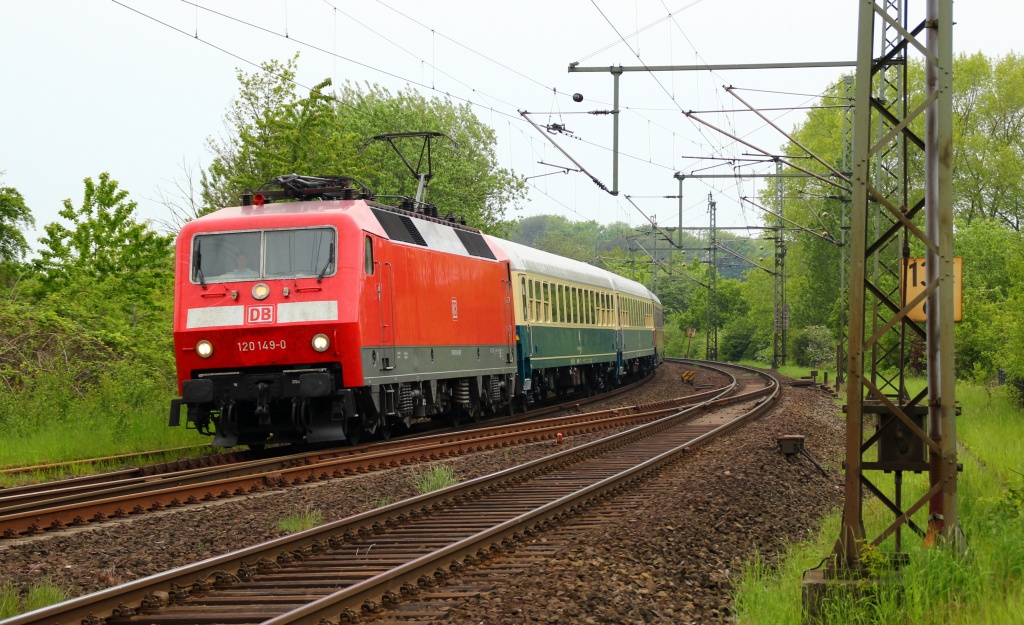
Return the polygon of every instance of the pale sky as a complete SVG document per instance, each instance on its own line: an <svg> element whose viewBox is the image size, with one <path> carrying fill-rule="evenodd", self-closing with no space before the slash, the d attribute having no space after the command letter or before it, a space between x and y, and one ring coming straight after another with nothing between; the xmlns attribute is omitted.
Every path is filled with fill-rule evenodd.
<svg viewBox="0 0 1024 625"><path fill-rule="evenodd" d="M564 124L573 134L554 137L578 162L611 187L612 118L575 113L612 108L612 79L609 73L568 73L570 61L583 67L832 61L855 60L858 0L592 0L489 2L474 1L208 0L63 0L0 0L0 172L0 185L16 187L24 196L39 226L28 237L35 247L43 225L57 219L63 198L80 204L84 179L108 171L139 204L141 219L163 218L167 212L159 200L185 181L183 165L196 171L210 162L206 139L223 132L223 116L238 91L236 68L252 73L262 61L289 58L298 49L300 93L325 78L378 83L394 91L409 85L429 95L473 101L477 117L497 130L499 163L529 177L558 170L541 164L573 165L516 113L520 108L532 112L536 122ZM692 158L715 155L742 158L752 150L688 119L681 111L706 111L701 117L771 152L786 140L750 113L718 112L745 108L721 87L729 84L757 108L806 106L851 68L626 74L621 78L621 149L618 199L602 192L582 173L534 178L522 216L551 213L577 220L645 222L623 195L633 195L641 210L667 226L676 225L677 201L638 197L673 195L679 190L674 171L733 172L730 163ZM1021 0L960 0L955 6L954 50L1000 56L1015 50L1024 13ZM739 196L755 196L760 182L748 180L688 180L684 187L684 226L704 226L709 191L718 205L718 226L756 225L757 211L740 207ZM767 113L789 131L806 114L798 110ZM910 23L919 22L924 0L911 0ZM769 164L743 166L736 171L768 172ZM585 96L582 104L571 101L573 92Z"/></svg>

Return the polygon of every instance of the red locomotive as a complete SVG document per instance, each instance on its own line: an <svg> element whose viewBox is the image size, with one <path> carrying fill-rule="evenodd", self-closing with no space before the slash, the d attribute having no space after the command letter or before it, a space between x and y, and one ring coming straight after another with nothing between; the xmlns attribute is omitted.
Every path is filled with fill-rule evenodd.
<svg viewBox="0 0 1024 625"><path fill-rule="evenodd" d="M181 406L187 407L187 424L214 436L213 445L259 447L271 442L357 441L363 433L389 436L395 426L442 415L456 420L507 411L539 394L568 386L600 388L629 372L647 372L660 358L660 303L645 287L584 264L531 250L535 258L515 247L450 219L439 219L429 205L406 200L399 208L374 201L369 190L350 178L292 177L274 179L282 190L245 197L242 206L223 209L186 224L177 239L174 342L181 398L172 402L170 424L179 425ZM544 297L540 286L546 257L556 258L561 272L544 279ZM584 333L600 348L583 347ZM546 349L536 342L542 335L552 346ZM514 247L512 262L502 246ZM566 266L586 268L566 275ZM546 297L548 316L540 320Z"/></svg>

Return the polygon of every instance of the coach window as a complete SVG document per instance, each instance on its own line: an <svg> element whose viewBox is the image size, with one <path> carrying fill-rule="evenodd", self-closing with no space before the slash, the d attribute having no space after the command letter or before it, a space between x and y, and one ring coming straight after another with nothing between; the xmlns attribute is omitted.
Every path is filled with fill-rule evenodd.
<svg viewBox="0 0 1024 625"><path fill-rule="evenodd" d="M364 271L366 275L374 275L373 245L372 238L366 235L364 243Z"/></svg>
<svg viewBox="0 0 1024 625"><path fill-rule="evenodd" d="M541 316L540 321L545 322L550 320L550 309L549 288L549 284L545 282L542 284L543 306L543 313Z"/></svg>
<svg viewBox="0 0 1024 625"><path fill-rule="evenodd" d="M522 314L524 318L529 319L528 308L528 303L527 282L525 276L521 277L521 300Z"/></svg>
<svg viewBox="0 0 1024 625"><path fill-rule="evenodd" d="M539 294L536 290L540 288L534 280L530 279L528 282L528 297L529 317L531 321L538 321L538 307Z"/></svg>
<svg viewBox="0 0 1024 625"><path fill-rule="evenodd" d="M524 296L525 302L523 314L525 319L529 321L533 321L533 308L534 304L533 297L533 280L528 280L524 278Z"/></svg>

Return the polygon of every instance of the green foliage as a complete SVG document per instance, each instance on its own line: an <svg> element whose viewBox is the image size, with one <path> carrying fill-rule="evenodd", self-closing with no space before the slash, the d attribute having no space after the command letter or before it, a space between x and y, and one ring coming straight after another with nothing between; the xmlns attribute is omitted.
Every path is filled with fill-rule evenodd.
<svg viewBox="0 0 1024 625"><path fill-rule="evenodd" d="M305 510L289 514L284 517L276 525L276 529L290 534L300 532L323 524L323 512L318 508L313 510L307 506Z"/></svg>
<svg viewBox="0 0 1024 625"><path fill-rule="evenodd" d="M47 224L40 258L24 268L8 298L0 299L0 427L6 435L0 440L0 463L30 464L47 460L58 461L199 442L194 432L169 432L165 425L168 402L176 391L171 328L173 289L171 267L171 237L160 235L134 219L136 205L106 172L96 181L86 178L83 202L77 207L66 199L61 215L68 222Z"/></svg>
<svg viewBox="0 0 1024 625"><path fill-rule="evenodd" d="M798 366L813 367L833 366L835 362L836 343L831 331L823 326L811 326L791 332L792 349L791 354Z"/></svg>
<svg viewBox="0 0 1024 625"><path fill-rule="evenodd" d="M325 91L332 83L325 80L300 99L293 84L298 56L283 63L274 60L263 65L263 71L251 75L238 71L240 92L225 118L229 136L207 142L215 158L202 178L203 196L208 211L237 203L242 190L259 188L265 182L282 174L347 175L363 181L379 195L415 196L418 181L388 144L377 142L362 147L369 138L388 133L434 131L446 134L456 145L441 139L432 144L433 173L425 200L437 205L442 214L449 212L465 217L469 224L499 235L511 228L504 215L525 196L525 185L519 177L497 165L495 132L477 119L469 104L457 105L448 99L428 99L411 88L394 94L378 85L357 86L347 82L335 95ZM407 160L416 164L422 144L420 138L395 141Z"/></svg>
<svg viewBox="0 0 1024 625"><path fill-rule="evenodd" d="M9 262L23 259L29 247L22 230L34 226L34 220L29 209L24 202L23 196L13 187L0 187L0 266ZM0 170L0 175L4 174Z"/></svg>
<svg viewBox="0 0 1024 625"><path fill-rule="evenodd" d="M735 316L728 321L719 337L719 358L726 361L735 362L748 358L754 358L762 346L752 341L755 329L755 322L750 316Z"/></svg>
<svg viewBox="0 0 1024 625"><path fill-rule="evenodd" d="M128 191L119 188L119 184L105 172L100 174L98 182L86 177L83 203L76 208L70 199L64 200L60 216L72 223L71 228L57 222L46 225L37 267L49 283L80 275L102 279L114 276L128 276L131 285L148 285L165 278L171 270L173 237L160 235L146 225L135 220L136 202L128 199Z"/></svg>
<svg viewBox="0 0 1024 625"><path fill-rule="evenodd" d="M954 192L956 213L968 224L979 218L989 218L1006 227L1020 231L1024 214L1024 155L1019 148L1024 141L1024 128L1021 124L1021 115L1024 110L1024 56L1011 52L1005 56L992 59L980 53L956 56L954 67Z"/></svg>
<svg viewBox="0 0 1024 625"><path fill-rule="evenodd" d="M47 578L34 584L27 589L24 598L15 583L5 582L0 586L0 619L7 619L22 613L45 607L65 600L70 597L70 590L57 585Z"/></svg>
<svg viewBox="0 0 1024 625"><path fill-rule="evenodd" d="M960 524L970 546L963 559L948 545L927 549L913 533L904 530L902 548L910 561L895 574L886 555L895 549L891 537L878 548L861 549L862 561L871 573L887 582L877 588L861 583L858 594L838 594L823 605L830 622L901 625L907 623L930 625L1021 622L1024 614L1024 504L1018 471L1020 465L1019 450L1005 441L1019 440L1024 431L1021 409L1013 408L1004 393L969 384L958 384L958 397L964 412L957 420L957 435L963 446L959 455L964 467L958 486ZM840 532L841 516L837 510L826 518L816 539L791 546L773 567L758 559L746 566L736 590L737 617L740 623L800 624L800 579L804 570L819 564L822 556L830 553ZM866 498L864 521L868 537L877 536L892 520L892 512L875 498ZM907 476L904 482L904 501L912 500L929 489L927 474ZM892 482L875 482L892 498ZM919 510L914 520L923 527L927 510Z"/></svg>
<svg viewBox="0 0 1024 625"><path fill-rule="evenodd" d="M384 507L393 503L398 500L392 496L383 496L381 497L375 498L369 503L369 507L374 509Z"/></svg>
<svg viewBox="0 0 1024 625"><path fill-rule="evenodd" d="M20 597L17 587L11 582L4 582L0 587L0 619L6 619L16 615L20 612Z"/></svg>
<svg viewBox="0 0 1024 625"><path fill-rule="evenodd" d="M419 470L413 472L413 480L418 493L423 494L439 490L458 483L458 479L451 465L436 465L427 469Z"/></svg>
<svg viewBox="0 0 1024 625"><path fill-rule="evenodd" d="M1024 378L1024 328L1018 311L1024 310L1024 280L1020 263L1006 261L1024 253L1021 230L1024 213L1024 125L1024 56L1014 53L993 59L980 54L956 56L953 88L955 254L963 259L963 320L956 329L956 370L958 378L990 379L998 368ZM787 232L787 298L791 305L791 329L823 326L838 331L841 280L838 247L807 232ZM842 193L804 177L780 180L786 217L814 232L841 240ZM794 138L838 170L842 168L843 108L818 108L809 112L804 122L794 130ZM922 156L919 150L909 150L908 202L913 205L922 195ZM914 62L907 67L911 109L922 101L923 66ZM884 272L872 280L882 292L896 293L898 277ZM844 92L840 80L821 99L823 106L839 103ZM770 183L762 195L762 203L772 207L777 185ZM890 265L898 265L898 244L883 250ZM809 169L825 175L828 171L820 162L802 161ZM925 255L921 244L911 240L911 257ZM923 122L916 119L910 129L922 137ZM784 148L788 154L804 154L794 143ZM897 362L882 362L882 366L895 367ZM919 357L910 364L924 366ZM882 344L895 340L886 335Z"/></svg>

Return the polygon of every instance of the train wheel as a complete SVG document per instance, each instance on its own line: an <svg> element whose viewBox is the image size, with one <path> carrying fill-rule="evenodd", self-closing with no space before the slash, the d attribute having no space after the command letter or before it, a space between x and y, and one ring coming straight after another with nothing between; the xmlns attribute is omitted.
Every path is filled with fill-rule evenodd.
<svg viewBox="0 0 1024 625"><path fill-rule="evenodd" d="M381 439L386 441L390 439L393 433L393 425L385 417L382 423L379 427L379 433Z"/></svg>
<svg viewBox="0 0 1024 625"><path fill-rule="evenodd" d="M360 420L350 419L346 421L347 426L345 429L346 442L351 446L355 446L359 444L362 432L361 424Z"/></svg>

